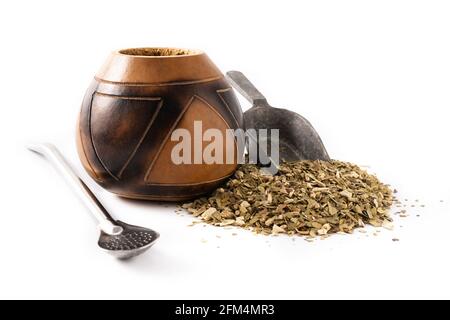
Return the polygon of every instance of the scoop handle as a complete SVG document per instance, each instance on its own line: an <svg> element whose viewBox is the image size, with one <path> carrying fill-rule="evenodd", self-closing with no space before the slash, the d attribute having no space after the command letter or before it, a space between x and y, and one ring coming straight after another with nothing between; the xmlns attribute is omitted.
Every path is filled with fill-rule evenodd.
<svg viewBox="0 0 450 320"><path fill-rule="evenodd" d="M122 233L123 229L122 227L116 224L114 220L89 188L78 176L64 157L54 145L47 143L42 143L40 144L31 144L27 146L28 149L44 156L62 175L71 186L96 219L98 221L100 229L104 232L111 235L116 235Z"/></svg>
<svg viewBox="0 0 450 320"><path fill-rule="evenodd" d="M242 72L238 71L229 71L226 73L226 77L234 89L235 89L254 106L263 107L270 107L265 97L250 81Z"/></svg>

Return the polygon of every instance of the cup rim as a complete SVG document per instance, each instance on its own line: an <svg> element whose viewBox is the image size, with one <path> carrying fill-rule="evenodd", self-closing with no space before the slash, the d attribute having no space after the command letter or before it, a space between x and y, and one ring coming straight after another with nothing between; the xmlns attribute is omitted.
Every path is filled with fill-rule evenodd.
<svg viewBox="0 0 450 320"><path fill-rule="evenodd" d="M132 47L130 48L126 48L117 50L116 53L120 55L128 57L145 58L153 59L156 58L160 59L163 58L180 58L187 57L196 56L204 54L203 50L195 49L191 49L176 47ZM139 51L145 52L146 51L150 52L153 51L159 52L164 51L170 51L177 52L177 54L167 54L169 55L159 54L155 55L149 54L138 54ZM130 51L134 51L138 53L129 53Z"/></svg>

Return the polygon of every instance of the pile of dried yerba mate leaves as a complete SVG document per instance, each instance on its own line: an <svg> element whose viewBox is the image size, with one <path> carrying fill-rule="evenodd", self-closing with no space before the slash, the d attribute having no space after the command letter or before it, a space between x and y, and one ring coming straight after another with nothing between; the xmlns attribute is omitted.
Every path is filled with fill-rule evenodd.
<svg viewBox="0 0 450 320"><path fill-rule="evenodd" d="M392 228L392 221L388 212L395 199L389 187L370 174L353 164L334 160L329 162L316 160L281 163L279 172L275 175L270 175L261 168L252 164L241 165L233 177L222 187L215 190L210 196L197 199L182 206L195 216L210 224L218 226L235 226L250 229L257 233L299 235L310 237L325 237L333 233L350 233L356 228L369 224L378 227Z"/></svg>

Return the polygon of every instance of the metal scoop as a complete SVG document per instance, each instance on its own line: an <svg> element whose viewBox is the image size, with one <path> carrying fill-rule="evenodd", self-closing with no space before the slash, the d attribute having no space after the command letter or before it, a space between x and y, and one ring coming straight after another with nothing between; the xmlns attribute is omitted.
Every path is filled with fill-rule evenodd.
<svg viewBox="0 0 450 320"><path fill-rule="evenodd" d="M331 160L320 137L309 121L297 113L284 109L271 107L266 99L246 77L240 71L230 71L226 73L228 81L236 90L252 104L252 107L244 113L244 121L245 129L279 129L279 135L278 139L280 160L288 161L303 160ZM258 140L256 144L260 145L264 141ZM270 141L265 142L270 146ZM267 140L271 139L269 134Z"/></svg>
<svg viewBox="0 0 450 320"><path fill-rule="evenodd" d="M158 233L150 229L129 225L123 222L114 220L85 183L79 178L65 158L54 145L45 143L27 146L29 150L36 152L46 157L62 175L73 188L78 195L98 222L101 232L98 244L100 248L119 259L128 259L143 253L151 247L159 237Z"/></svg>

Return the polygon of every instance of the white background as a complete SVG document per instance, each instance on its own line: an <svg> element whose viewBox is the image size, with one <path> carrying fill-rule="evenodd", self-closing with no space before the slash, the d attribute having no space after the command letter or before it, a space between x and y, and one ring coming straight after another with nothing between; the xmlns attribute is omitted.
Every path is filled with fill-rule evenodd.
<svg viewBox="0 0 450 320"><path fill-rule="evenodd" d="M450 74L450 3L446 1L199 1L17 1L0 1L1 174L0 219L0 298L358 298L450 298L449 140ZM122 200L88 182L113 214L128 222L154 228L161 233L160 241L146 254L130 262L118 262L96 248L97 229L83 206L47 162L23 148L26 141L51 141L58 145L85 178L74 148L75 121L84 92L98 69L111 50L138 46L172 46L204 49L221 70L238 69L247 74L274 105L297 111L310 120L321 135L332 157L368 166L384 181L399 189L399 198L417 199L427 207L409 208L410 218L395 218L395 231L383 230L379 237L360 233L309 243L302 239L256 236L245 230L227 230L206 226L187 227L193 220L190 216L177 216L172 205ZM244 110L250 106L242 100Z"/></svg>

